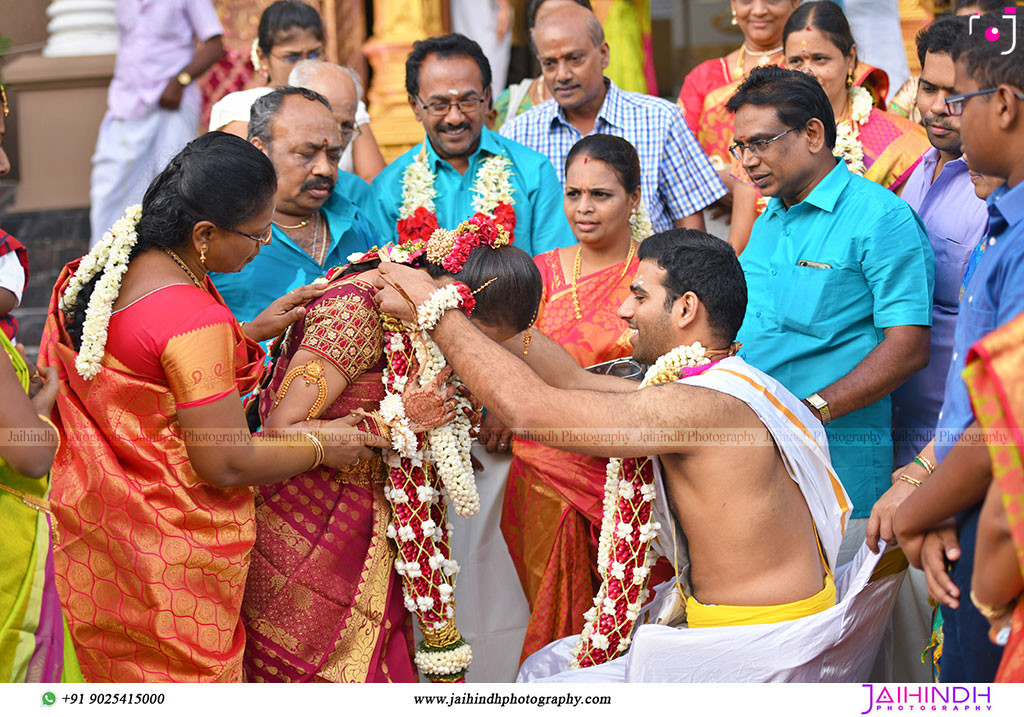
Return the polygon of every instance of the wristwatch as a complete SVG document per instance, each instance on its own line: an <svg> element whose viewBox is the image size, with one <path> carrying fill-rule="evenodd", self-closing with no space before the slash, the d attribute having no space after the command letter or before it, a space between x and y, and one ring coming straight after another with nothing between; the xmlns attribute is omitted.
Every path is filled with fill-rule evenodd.
<svg viewBox="0 0 1024 717"><path fill-rule="evenodd" d="M177 75L176 79L179 84L185 87L192 83L193 79L192 75L186 71L182 71Z"/></svg>
<svg viewBox="0 0 1024 717"><path fill-rule="evenodd" d="M827 425L831 420L828 402L817 393L814 393L807 397L805 400L820 414L822 425Z"/></svg>

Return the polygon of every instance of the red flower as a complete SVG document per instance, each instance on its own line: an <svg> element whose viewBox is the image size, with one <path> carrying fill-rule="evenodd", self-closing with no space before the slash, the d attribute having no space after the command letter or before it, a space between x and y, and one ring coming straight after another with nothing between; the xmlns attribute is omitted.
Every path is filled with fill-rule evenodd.
<svg viewBox="0 0 1024 717"><path fill-rule="evenodd" d="M513 206L504 202L497 204L493 211L494 220L504 228L508 232L509 236L510 242L514 241L514 231L516 223L516 216Z"/></svg>
<svg viewBox="0 0 1024 717"><path fill-rule="evenodd" d="M400 246L410 242L418 240L427 241L439 226L436 215L422 206L417 208L411 216L398 220L397 227Z"/></svg>

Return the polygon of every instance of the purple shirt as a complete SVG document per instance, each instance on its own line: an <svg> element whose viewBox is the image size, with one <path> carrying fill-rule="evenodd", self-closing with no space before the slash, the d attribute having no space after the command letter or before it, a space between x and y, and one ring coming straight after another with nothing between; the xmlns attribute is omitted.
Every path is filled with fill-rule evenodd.
<svg viewBox="0 0 1024 717"><path fill-rule="evenodd" d="M893 393L894 416L893 427L897 466L907 465L934 436L937 419L942 405L947 375L950 365L959 306L959 291L970 255L985 233L988 220L987 204L976 196L965 161L961 158L946 163L937 178L932 182L940 152L933 147L927 151L906 182L902 196L920 216L925 224L936 260L930 357L928 366L912 376Z"/></svg>
<svg viewBox="0 0 1024 717"><path fill-rule="evenodd" d="M141 119L155 108L164 89L194 58L196 40L203 42L224 33L211 0L118 0L116 8L119 42L114 74L108 93L109 114L117 119ZM201 101L198 85L193 83L184 90L182 106L198 109Z"/></svg>

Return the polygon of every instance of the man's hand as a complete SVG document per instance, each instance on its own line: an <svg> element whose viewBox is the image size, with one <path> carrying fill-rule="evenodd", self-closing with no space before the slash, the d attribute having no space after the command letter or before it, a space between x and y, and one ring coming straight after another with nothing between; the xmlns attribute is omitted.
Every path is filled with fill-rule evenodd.
<svg viewBox="0 0 1024 717"><path fill-rule="evenodd" d="M511 449L513 434L492 412L485 412L478 440L480 444L484 446L489 453L509 453Z"/></svg>
<svg viewBox="0 0 1024 717"><path fill-rule="evenodd" d="M926 533L918 555L919 561L910 561L924 570L929 594L938 602L956 610L959 606L960 592L949 576L946 567L947 561L954 561L960 558L961 551L953 521L948 521Z"/></svg>
<svg viewBox="0 0 1024 717"><path fill-rule="evenodd" d="M160 107L171 110L175 110L179 108L182 100L184 88L175 77L170 80L164 89L159 99L158 103Z"/></svg>
<svg viewBox="0 0 1024 717"><path fill-rule="evenodd" d="M385 438L361 431L354 427L364 418L356 413L347 416L323 423L319 431L325 453L323 465L336 469L357 464L361 460L370 458L373 454L371 448L390 448L390 443Z"/></svg>
<svg viewBox="0 0 1024 717"><path fill-rule="evenodd" d="M245 333L255 341L260 342L274 338L294 323L304 317L307 312L305 305L311 301L323 295L327 288L327 284L312 284L299 287L277 299L254 319L248 322L244 326Z"/></svg>
<svg viewBox="0 0 1024 717"><path fill-rule="evenodd" d="M424 303L439 286L426 272L404 265L383 261L378 268L378 275L373 282L378 291L373 299L381 312L409 322L415 322L417 318L417 307Z"/></svg>
<svg viewBox="0 0 1024 717"><path fill-rule="evenodd" d="M866 542L873 553L878 553L878 541L880 536L888 545L894 544L896 538L893 526L893 517L897 509L915 489L913 485L901 480L896 480L891 487L873 506L866 529Z"/></svg>

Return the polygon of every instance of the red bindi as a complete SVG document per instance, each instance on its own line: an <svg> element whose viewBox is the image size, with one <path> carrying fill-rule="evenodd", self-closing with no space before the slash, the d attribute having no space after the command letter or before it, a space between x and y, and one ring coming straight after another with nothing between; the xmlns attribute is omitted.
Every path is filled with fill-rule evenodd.
<svg viewBox="0 0 1024 717"><path fill-rule="evenodd" d="M584 159L584 164L585 164L589 161L589 157L587 156L585 156Z"/></svg>

